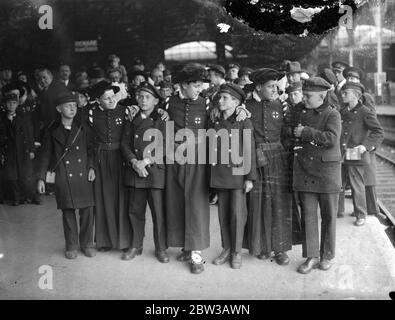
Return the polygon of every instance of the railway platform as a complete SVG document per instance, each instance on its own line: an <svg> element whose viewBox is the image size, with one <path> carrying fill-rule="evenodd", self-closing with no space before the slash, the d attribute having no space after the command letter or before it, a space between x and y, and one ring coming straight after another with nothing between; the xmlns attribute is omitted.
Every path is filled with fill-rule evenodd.
<svg viewBox="0 0 395 320"><path fill-rule="evenodd" d="M301 245L295 246L289 253L291 263L286 266L279 266L272 260L262 261L243 251L243 264L240 270L232 270L229 265L215 266L210 262L220 251L220 233L216 206L211 206L211 247L203 252L206 263L204 272L199 275L190 274L188 265L175 260L180 248L169 248L170 264L161 264L155 259L154 254L151 217L147 211L146 235L143 254L130 261L120 261L121 251L98 252L96 257L88 258L80 254L76 260L65 260L63 253L64 242L60 211L56 210L55 200L53 196L45 196L43 206L24 205L17 207L0 205L0 251L3 255L0 261L0 299L129 299L136 300L145 299L152 300L217 299L221 300L246 299L250 300L261 299L339 299L390 299L389 295L390 291L395 291L395 250L385 232L386 226L382 225L375 216L369 216L364 227L354 227L354 218L348 214L343 218L337 219L337 252L331 269L327 271L313 270L309 275L303 275L296 272L297 267L303 262ZM46 285L52 284L52 288L42 288L42 275L51 276L48 270L52 271L51 284L46 277ZM350 199L346 199L346 213L350 213L352 208Z"/></svg>

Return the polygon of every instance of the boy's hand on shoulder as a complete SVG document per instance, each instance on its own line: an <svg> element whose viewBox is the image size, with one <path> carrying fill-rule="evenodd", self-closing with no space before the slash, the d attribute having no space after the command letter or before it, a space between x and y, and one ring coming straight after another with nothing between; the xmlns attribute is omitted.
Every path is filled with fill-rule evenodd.
<svg viewBox="0 0 395 320"><path fill-rule="evenodd" d="M249 193L252 190L253 186L253 182L250 180L245 180L244 185L244 189L245 193Z"/></svg>
<svg viewBox="0 0 395 320"><path fill-rule="evenodd" d="M220 114L220 110L216 107L214 107L210 112L210 120L213 122L217 121L215 120L219 118Z"/></svg>
<svg viewBox="0 0 395 320"><path fill-rule="evenodd" d="M89 182L93 182L95 179L95 170L92 168L90 168L88 174L88 180Z"/></svg>
<svg viewBox="0 0 395 320"><path fill-rule="evenodd" d="M45 182L43 180L39 180L37 183L37 190L40 194L44 194L45 192Z"/></svg>
<svg viewBox="0 0 395 320"><path fill-rule="evenodd" d="M162 115L161 116L161 120L165 121L169 121L170 119L170 117L167 111L163 109L159 108L157 110L158 114Z"/></svg>
<svg viewBox="0 0 395 320"><path fill-rule="evenodd" d="M29 156L30 160L33 160L35 157L35 153L33 152L29 152Z"/></svg>
<svg viewBox="0 0 395 320"><path fill-rule="evenodd" d="M238 121L238 122L246 120L246 119L251 117L251 113L247 110L244 104L242 104L236 108L236 121Z"/></svg>
<svg viewBox="0 0 395 320"><path fill-rule="evenodd" d="M132 166L133 168L140 177L144 178L148 176L148 172L145 167L146 167L147 163L145 160L141 160L133 159L132 162Z"/></svg>

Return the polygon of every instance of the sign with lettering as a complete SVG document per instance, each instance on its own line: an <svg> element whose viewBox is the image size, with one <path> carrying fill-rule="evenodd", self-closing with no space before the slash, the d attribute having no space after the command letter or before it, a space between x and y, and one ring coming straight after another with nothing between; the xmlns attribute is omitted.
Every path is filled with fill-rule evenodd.
<svg viewBox="0 0 395 320"><path fill-rule="evenodd" d="M81 41L75 41L74 44L74 51L77 52L97 52L98 50L98 41L96 40L83 40Z"/></svg>

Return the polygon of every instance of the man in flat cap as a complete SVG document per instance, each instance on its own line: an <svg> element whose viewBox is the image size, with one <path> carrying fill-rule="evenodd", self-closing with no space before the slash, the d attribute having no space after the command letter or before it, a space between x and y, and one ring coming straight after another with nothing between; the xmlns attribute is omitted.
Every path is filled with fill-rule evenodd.
<svg viewBox="0 0 395 320"><path fill-rule="evenodd" d="M131 247L125 255L125 260L129 260L142 253L144 236L146 207L148 202L151 213L154 226L153 230L155 246L155 254L158 260L163 263L169 262L169 258L167 252L166 235L164 191L165 183L165 167L164 160L165 140L152 134L151 140L145 141L144 138L148 132L154 129L164 138L166 134L165 121L161 119L161 115L158 112L158 105L162 100L162 96L154 86L147 82L143 82L137 91L137 98L140 109L139 113L134 117L133 121L126 124L122 139L121 149L127 164L125 182L127 187L128 199L128 211L132 229L133 237ZM158 143L153 152L145 153L146 148L152 145L152 140ZM162 157L159 156L162 151Z"/></svg>
<svg viewBox="0 0 395 320"><path fill-rule="evenodd" d="M343 121L342 136L342 151L344 159L343 170L343 190L348 176L351 187L354 211L356 217L355 226L362 226L365 222L367 212L366 195L364 177L366 170L371 170L369 167L371 160L371 154L381 143L384 137L382 128L378 120L375 112L363 104L362 99L365 89L362 84L348 81L343 87L341 93L343 101L345 105L340 112ZM344 192L341 196L344 204Z"/></svg>
<svg viewBox="0 0 395 320"><path fill-rule="evenodd" d="M251 73L251 79L255 86L251 99L247 100L246 105L251 114L251 118L254 129L257 169L257 180L249 196L249 214L247 224L247 230L246 243L251 253L261 259L268 259L274 251L276 262L280 265L285 265L290 262L287 253L292 247L292 229L291 198L292 190L288 173L288 156L282 144L282 135L284 127L284 120L283 107L278 98L277 80L283 75L273 69L261 68Z"/></svg>
<svg viewBox="0 0 395 320"><path fill-rule="evenodd" d="M222 85L219 90L219 103L220 117L212 125L216 132L227 132L229 136L221 137L220 144L211 146L210 152L216 153L216 161L211 164L210 184L211 188L215 188L218 194L218 214L220 223L222 246L222 253L212 262L216 265L220 265L230 261L232 268L237 269L241 268L242 260L241 252L243 241L244 231L247 217L246 194L253 188L253 182L256 178L255 157L255 145L253 137L253 127L251 121L247 119L243 121L236 122L236 107L242 104L245 98L245 94L241 88L234 84L228 83ZM227 140L229 140L229 146L232 145L232 152L238 155L243 154L243 161L249 161L247 165L233 163L231 159L224 161L221 157L223 152L221 145ZM244 167L243 172L234 175L234 169ZM243 138L248 132L250 139ZM238 136L234 136L234 132L238 132ZM231 141L238 139L236 144Z"/></svg>
<svg viewBox="0 0 395 320"><path fill-rule="evenodd" d="M340 101L341 99L340 90L345 83L346 81L343 75L343 70L349 66L348 64L340 61L336 61L332 63L332 70L335 75L337 79L337 85L335 89L335 93L339 98Z"/></svg>
<svg viewBox="0 0 395 320"><path fill-rule="evenodd" d="M76 259L80 248L86 257L93 257L97 254L94 248L93 237L94 219L93 212L94 200L92 183L95 179L95 173L96 169L93 158L92 145L92 136L90 128L76 118L77 112L77 95L66 92L58 97L55 101L56 110L60 113L60 119L52 124L46 132L40 159L39 178L37 186L40 193L45 193L45 183L47 171L55 172L55 194L58 209L62 210L62 218L65 241L65 258L70 259ZM77 208L79 212L79 225L77 222L76 213Z"/></svg>
<svg viewBox="0 0 395 320"><path fill-rule="evenodd" d="M183 247L183 252L176 260L189 262L192 273L198 274L204 271L204 262L200 251L209 247L209 183L207 174L208 166L204 164L199 164L198 152L194 153L195 163L184 163L176 158L166 165L166 189L167 243L169 247ZM202 90L203 82L208 81L205 68L201 64L193 63L189 63L178 68L173 81L179 84L180 90L177 94L167 99L165 103L166 109L174 126L175 133L181 129L190 129L194 134L193 142L197 151L201 142L198 138L198 129L207 129L211 104L209 100L199 96ZM239 107L237 112L243 121L246 117L246 113L240 110L246 110ZM174 153L181 143L176 142L174 146Z"/></svg>
<svg viewBox="0 0 395 320"><path fill-rule="evenodd" d="M369 214L379 214L379 207L377 201L377 196L375 187L377 183L376 174L376 156L374 151L369 152L370 156L370 164L366 166L364 173L364 179L366 196L367 212ZM360 68L356 67L348 67L342 72L347 81L357 83L361 83L364 77L364 73ZM362 97L362 103L369 108L372 112L376 113L376 108L375 101L372 95L365 91ZM344 213L344 204L340 204L339 213L340 218Z"/></svg>
<svg viewBox="0 0 395 320"><path fill-rule="evenodd" d="M109 82L104 80L99 82L89 89L89 98L94 101L90 106L88 113L88 123L95 135L94 148L97 169L96 178L94 185L95 205L95 216L96 246L101 251L107 251L113 249L121 249L124 251L122 257L125 258L131 245L131 229L125 203L124 172L123 159L121 151L121 141L123 129L128 117L129 109L120 103L116 103L115 94L120 90L118 86L114 86Z"/></svg>
<svg viewBox="0 0 395 320"><path fill-rule="evenodd" d="M303 89L305 108L302 113L299 125L294 129L294 133L298 140L298 146L295 151L293 184L294 190L298 192L301 206L302 237L303 257L308 259L296 270L303 274L307 274L313 269L318 267L322 270L328 270L331 266L330 260L335 257L336 218L339 195L341 187L341 156L340 147L341 121L339 111L329 106L326 96L331 86L327 81L319 77L313 77L305 81ZM321 237L319 237L318 216L318 204L321 212Z"/></svg>

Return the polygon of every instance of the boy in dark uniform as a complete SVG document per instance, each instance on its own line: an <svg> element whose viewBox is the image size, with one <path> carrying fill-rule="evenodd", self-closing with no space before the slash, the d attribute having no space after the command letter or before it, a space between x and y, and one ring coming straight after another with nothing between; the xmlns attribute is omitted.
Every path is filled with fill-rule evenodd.
<svg viewBox="0 0 395 320"><path fill-rule="evenodd" d="M362 103L362 97L365 89L362 84L348 81L342 88L341 95L345 105L340 112L343 121L342 136L342 153L345 158L343 168L343 187L345 187L346 179L348 177L351 187L354 210L356 217L355 226L362 226L365 222L367 212L366 201L366 194L364 180L364 176L365 172L369 167L371 159L371 153L380 145L384 138L384 133L375 113ZM340 196L344 198L344 192ZM345 201L342 198L341 202Z"/></svg>
<svg viewBox="0 0 395 320"><path fill-rule="evenodd" d="M223 249L221 253L213 262L216 265L220 265L230 260L232 268L237 269L241 268L242 260L241 251L242 247L244 232L247 216L246 195L252 188L256 176L255 159L255 145L253 137L253 129L251 121L247 119L243 121L237 122L235 113L236 107L243 103L245 98L245 94L241 88L234 84L224 84L218 89L220 117L213 126L217 133L225 131L230 135L223 138L229 141L229 146L236 147L231 150L226 150L229 157L234 151L236 155L242 155L245 162L249 162L243 170L243 174L238 172L237 176L234 172L234 168L241 167L241 164L234 164L230 158L229 162L221 158L222 150L221 144L226 143L222 137L218 146L212 146L216 149L210 151L216 153L217 157L215 162L211 164L211 174L210 187L215 189L218 195L218 212L220 224L222 244ZM243 139L248 130L250 139ZM234 138L238 139L236 144L231 143ZM237 132L238 136L232 136L232 132Z"/></svg>
<svg viewBox="0 0 395 320"><path fill-rule="evenodd" d="M307 79L303 87L304 100L306 108L302 111L300 124L294 130L295 137L299 138L299 148L295 150L293 184L294 190L298 192L301 205L303 241L303 256L308 259L298 268L298 272L306 274L318 266L323 270L327 270L331 267L330 260L334 258L335 254L336 228L336 218L339 194L341 187L341 158L340 147L341 121L339 112L330 106L327 100L327 94L331 86L327 81L319 77ZM321 244L319 238L317 208L319 203L322 220L321 225Z"/></svg>
<svg viewBox="0 0 395 320"><path fill-rule="evenodd" d="M155 254L158 260L163 263L169 262L169 258L166 252L167 247L166 242L165 209L164 196L165 176L164 151L165 142L163 138L165 135L165 121L161 119L161 115L157 111L157 106L162 99L161 95L155 87L147 82L143 82L137 92L137 99L139 103L140 111L134 118L132 122L127 122L123 135L121 147L123 155L129 166L126 170L126 183L128 195L128 210L133 234L132 247L121 257L125 260L129 260L142 253L145 223L145 215L147 203L148 203L151 211L154 229ZM154 130L162 137L155 136L152 132L152 138L158 143L155 146L156 153L162 151L162 157L146 149L153 141L143 141L148 130ZM159 156L159 163L156 163L156 156Z"/></svg>
<svg viewBox="0 0 395 320"><path fill-rule="evenodd" d="M29 115L20 108L19 101L19 97L14 93L7 93L4 98L5 111L2 115L2 120L4 124L6 140L4 147L4 180L10 181L10 187L12 194L13 205L18 205L28 199L32 200L36 205L41 203L37 200L38 196L35 190L33 179L33 165L32 161L35 157L34 136L33 124Z"/></svg>
<svg viewBox="0 0 395 320"><path fill-rule="evenodd" d="M274 251L276 262L280 265L285 265L290 262L286 252L292 248L292 213L291 209L292 189L288 172L288 155L283 145L284 131L284 120L283 107L278 98L277 81L282 75L274 69L262 68L252 72L251 79L255 86L252 96L246 103L247 108L251 113L251 120L253 124L256 149L257 169L257 179L253 189L249 195L249 212L247 224L247 245L251 254L261 259L268 259Z"/></svg>
<svg viewBox="0 0 395 320"><path fill-rule="evenodd" d="M75 118L77 111L77 101L78 97L70 93L66 93L55 100L56 109L61 114L61 120L55 122L50 126L45 135L43 148L40 159L41 163L37 188L40 193L45 193L45 178L48 170L55 172L55 193L58 209L62 210L64 232L66 247L65 256L69 259L76 259L79 246L87 258L95 256L93 240L93 226L94 220L92 207L94 206L92 183L95 179L94 161L90 143L91 137L88 127L78 122ZM76 219L76 209L78 209L80 218L79 225L80 231L78 234L78 225Z"/></svg>
<svg viewBox="0 0 395 320"><path fill-rule="evenodd" d="M191 272L197 274L204 271L204 262L200 251L209 247L209 207L208 190L209 186L207 166L198 162L198 145L203 142L198 140L198 129L208 129L210 102L199 96L202 90L203 82L207 80L205 69L201 64L189 63L179 69L174 81L180 84L180 90L178 94L169 98L166 102L166 109L174 125L174 133L181 129L190 129L194 133L195 151L195 164L179 164L176 158L174 162L166 164L166 194L167 236L168 246L183 247L183 252L176 260L190 262ZM247 115L237 108L238 120L244 120ZM173 154L180 144L175 142Z"/></svg>
<svg viewBox="0 0 395 320"><path fill-rule="evenodd" d="M94 147L97 170L94 184L95 206L95 224L96 246L101 251L107 251L113 249L122 249L125 253L131 246L131 229L126 206L124 180L124 163L121 151L121 143L122 135L128 112L128 108L116 102L114 95L120 90L118 86L113 86L108 82L103 80L91 87L88 94L95 102L91 104L88 114L88 122L95 135Z"/></svg>

